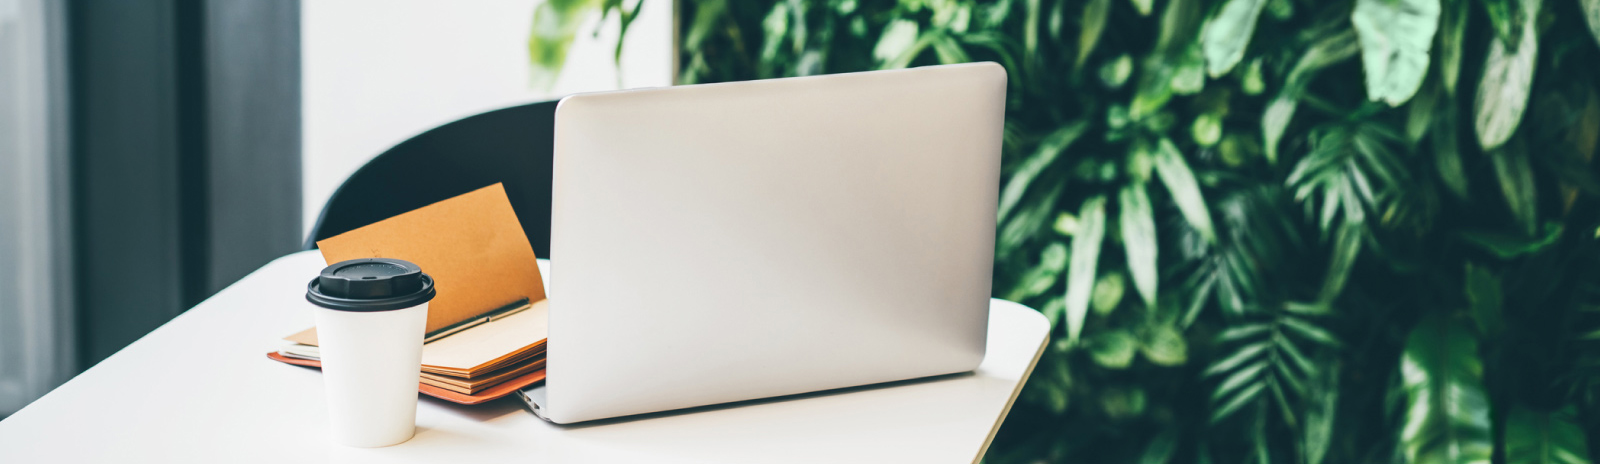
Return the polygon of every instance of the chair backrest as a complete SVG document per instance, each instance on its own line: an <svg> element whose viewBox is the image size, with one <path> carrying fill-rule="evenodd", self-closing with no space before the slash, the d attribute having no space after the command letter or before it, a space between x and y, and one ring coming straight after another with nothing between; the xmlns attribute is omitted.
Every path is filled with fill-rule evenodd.
<svg viewBox="0 0 1600 464"><path fill-rule="evenodd" d="M542 258L549 254L554 116L558 101L549 101L501 109L469 117L443 125L413 137L380 154L349 177L334 193L325 205L305 244L305 249L314 249L317 241L498 182L503 183L508 196L535 253Z"/></svg>

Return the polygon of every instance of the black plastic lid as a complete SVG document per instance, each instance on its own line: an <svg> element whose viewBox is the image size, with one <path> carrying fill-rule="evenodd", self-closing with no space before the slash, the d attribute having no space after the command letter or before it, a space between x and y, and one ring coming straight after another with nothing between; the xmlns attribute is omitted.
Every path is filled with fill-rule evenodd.
<svg viewBox="0 0 1600 464"><path fill-rule="evenodd" d="M430 301L436 294L432 278L421 271L420 267L408 261L385 258L369 258L344 261L328 266L308 284L306 299L312 303L322 307L337 310L366 312L404 309Z"/></svg>

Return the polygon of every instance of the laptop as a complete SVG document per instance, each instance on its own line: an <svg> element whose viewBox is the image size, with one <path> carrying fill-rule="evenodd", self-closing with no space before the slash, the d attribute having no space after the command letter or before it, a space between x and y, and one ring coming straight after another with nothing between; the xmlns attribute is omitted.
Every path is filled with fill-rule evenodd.
<svg viewBox="0 0 1600 464"><path fill-rule="evenodd" d="M983 360L986 341L1007 77L994 62L832 75L583 94L563 98L555 115L547 378L544 384L518 393L536 416L564 424L971 371Z"/></svg>

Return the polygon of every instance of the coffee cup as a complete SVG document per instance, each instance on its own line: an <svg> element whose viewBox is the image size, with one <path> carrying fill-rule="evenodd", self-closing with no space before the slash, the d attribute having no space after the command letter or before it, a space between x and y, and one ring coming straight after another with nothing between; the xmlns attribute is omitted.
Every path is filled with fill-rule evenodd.
<svg viewBox="0 0 1600 464"><path fill-rule="evenodd" d="M335 442L352 447L383 447L405 442L414 435L422 344L425 336L428 302L436 295L433 280L415 264L398 259L371 258L345 261L328 266L308 284L306 299L313 304L331 431Z"/></svg>

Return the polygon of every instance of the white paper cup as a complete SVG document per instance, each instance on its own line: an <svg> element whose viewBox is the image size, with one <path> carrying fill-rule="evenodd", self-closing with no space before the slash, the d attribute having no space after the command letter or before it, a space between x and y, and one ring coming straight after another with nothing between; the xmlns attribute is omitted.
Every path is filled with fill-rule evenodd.
<svg viewBox="0 0 1600 464"><path fill-rule="evenodd" d="M330 266L308 285L307 299L317 306L314 311L332 435L335 442L352 447L381 447L405 442L414 435L422 343L425 336L428 302L435 294L431 279L414 264L399 260L375 258L341 262Z"/></svg>

